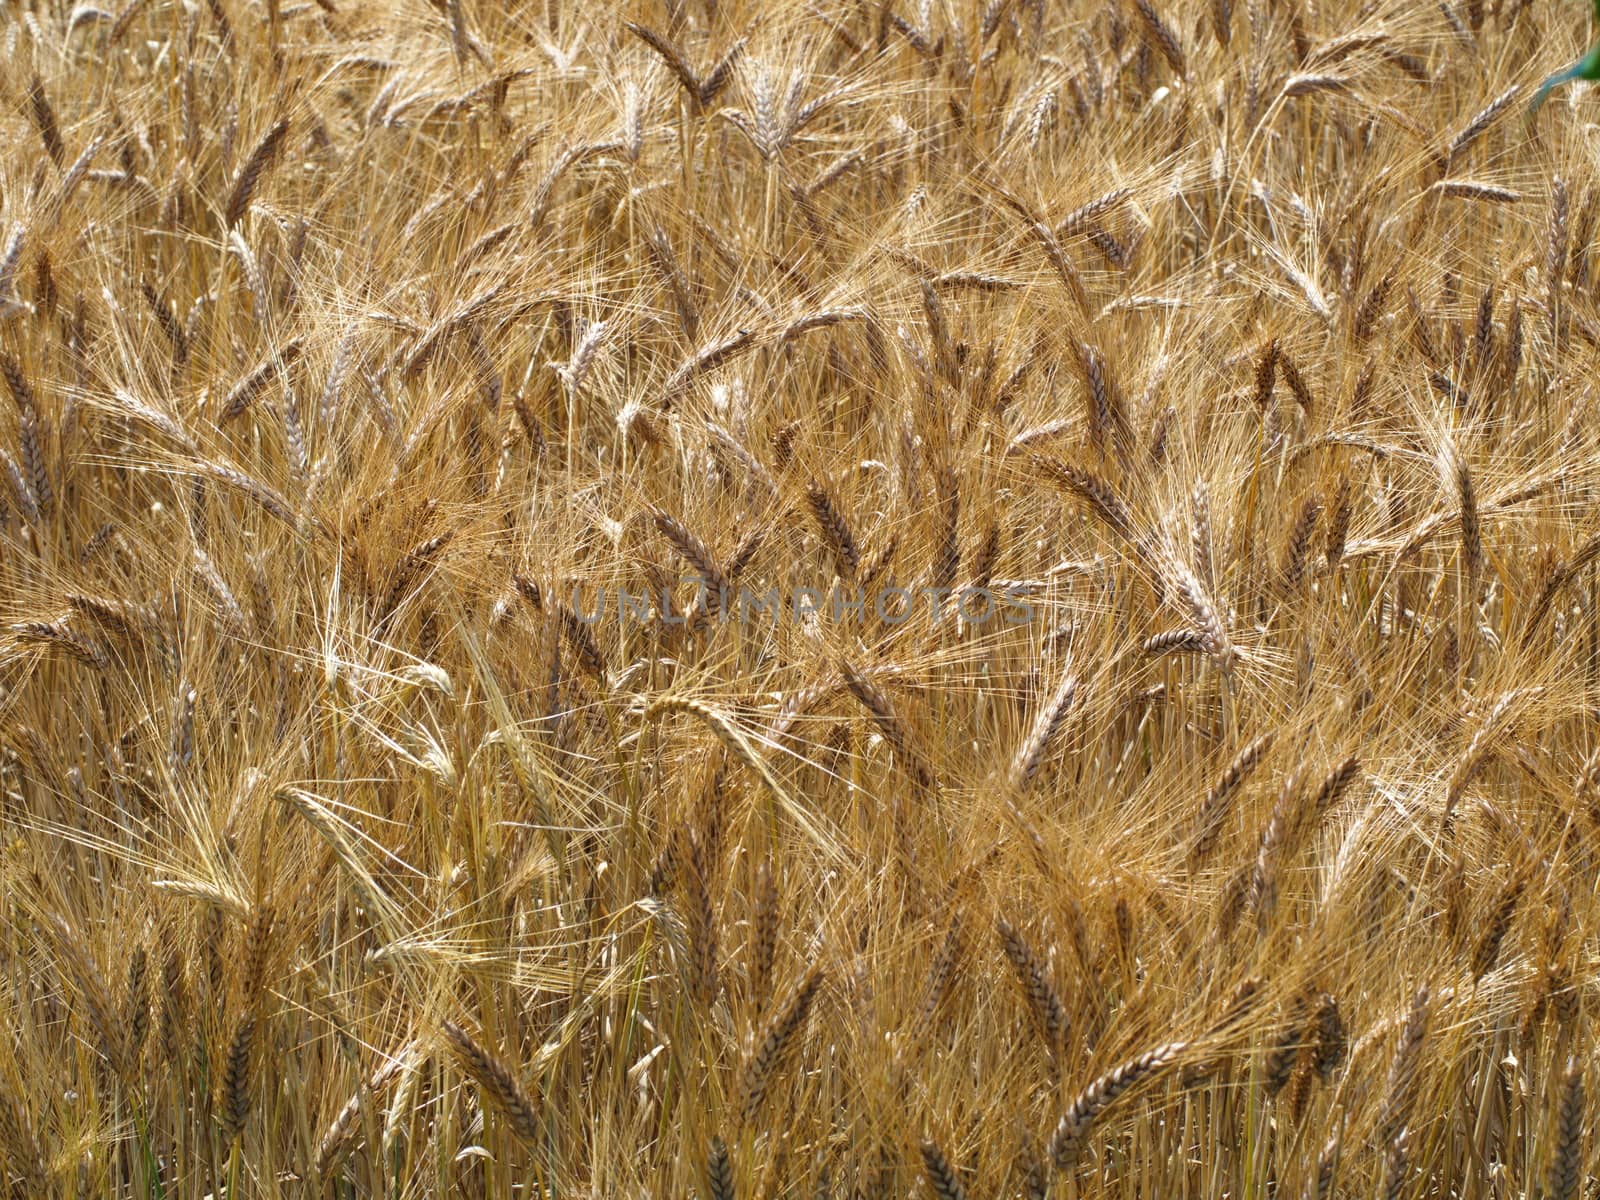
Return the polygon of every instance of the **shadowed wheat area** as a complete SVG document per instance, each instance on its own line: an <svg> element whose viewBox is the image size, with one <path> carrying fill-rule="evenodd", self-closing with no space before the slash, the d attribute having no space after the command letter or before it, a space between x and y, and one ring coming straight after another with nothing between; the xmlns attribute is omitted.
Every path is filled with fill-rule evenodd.
<svg viewBox="0 0 1600 1200"><path fill-rule="evenodd" d="M1579 83L1524 120L1535 87L1589 43L1589 6L1552 0L1326 3L1315 0L597 0L591 3L36 0L0 14L0 1180L15 1197L1198 1197L1588 1198L1600 1171L1592 1125L1600 855L1599 195L1593 93Z"/></svg>

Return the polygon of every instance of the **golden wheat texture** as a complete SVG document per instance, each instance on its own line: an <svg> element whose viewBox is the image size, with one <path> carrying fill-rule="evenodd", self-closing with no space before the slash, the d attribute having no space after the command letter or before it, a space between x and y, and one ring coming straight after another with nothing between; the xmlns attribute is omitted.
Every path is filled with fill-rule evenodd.
<svg viewBox="0 0 1600 1200"><path fill-rule="evenodd" d="M1206 0L391 0L12 0L0 18L0 1189L18 1197L1235 1197L1588 1198L1600 1173L1591 1123L1600 885L1600 199L1591 93L1580 83L1525 120L1532 89L1589 43L1589 7L1575 0Z"/></svg>

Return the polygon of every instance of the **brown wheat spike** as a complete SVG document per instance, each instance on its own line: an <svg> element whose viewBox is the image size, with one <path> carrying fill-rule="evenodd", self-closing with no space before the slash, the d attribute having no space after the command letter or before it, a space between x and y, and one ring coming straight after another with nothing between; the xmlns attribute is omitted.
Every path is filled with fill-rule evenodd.
<svg viewBox="0 0 1600 1200"><path fill-rule="evenodd" d="M936 779L926 759L914 745L907 726L885 693L850 662L841 660L837 665L846 687L871 716L878 729L895 753L899 766L923 790L935 787Z"/></svg>
<svg viewBox="0 0 1600 1200"><path fill-rule="evenodd" d="M1308 1179L1302 1200L1331 1200L1334 1194L1333 1188L1342 1146L1343 1126L1337 1125L1318 1156L1316 1172Z"/></svg>
<svg viewBox="0 0 1600 1200"><path fill-rule="evenodd" d="M709 1141L706 1156L706 1170L710 1200L737 1200L728 1148L720 1135L713 1135Z"/></svg>
<svg viewBox="0 0 1600 1200"><path fill-rule="evenodd" d="M1063 485L1086 502L1093 513L1113 532L1130 542L1134 536L1134 522L1130 510L1107 482L1097 475L1050 456L1034 455L1029 460L1053 480Z"/></svg>
<svg viewBox="0 0 1600 1200"><path fill-rule="evenodd" d="M682 523L662 510L651 508L650 514L658 530L679 555L698 572L698 579L705 584L706 605L709 616L717 616L720 597L729 588L730 574L719 565L707 546Z"/></svg>
<svg viewBox="0 0 1600 1200"><path fill-rule="evenodd" d="M230 1145L242 1132L251 1107L252 1095L252 1061L254 1056L258 1018L254 1010L247 1010L241 1018L229 1042L221 1084L222 1088L221 1105L223 1142Z"/></svg>
<svg viewBox="0 0 1600 1200"><path fill-rule="evenodd" d="M934 1194L940 1200L965 1200L966 1192L949 1160L934 1141L925 1138L918 1143L925 1175Z"/></svg>
<svg viewBox="0 0 1600 1200"><path fill-rule="evenodd" d="M672 294L684 334L691 342L696 339L700 322L700 313L687 278L665 230L657 227L646 243L651 263ZM572 374L581 378L578 367L574 365ZM574 352L574 364L578 362L579 352Z"/></svg>
<svg viewBox="0 0 1600 1200"><path fill-rule="evenodd" d="M51 1194L51 1174L48 1163L20 1098L6 1088L0 1090L0 1158L18 1178L9 1190L12 1195L20 1197L46 1196Z"/></svg>
<svg viewBox="0 0 1600 1200"><path fill-rule="evenodd" d="M1384 310L1389 292L1393 287L1396 280L1394 272L1390 271L1366 291L1355 310L1351 325L1352 334L1358 344L1364 343L1370 339Z"/></svg>
<svg viewBox="0 0 1600 1200"><path fill-rule="evenodd" d="M755 1012L761 1012L768 1000L776 952L780 912L778 888L770 861L764 860L757 869L751 917L750 965L749 970L751 999Z"/></svg>
<svg viewBox="0 0 1600 1200"><path fill-rule="evenodd" d="M1414 1084L1420 1068L1420 1051L1427 1029L1431 996L1429 988L1423 984L1415 993L1390 1064L1377 1123L1379 1143L1388 1147L1400 1136L1413 1100Z"/></svg>
<svg viewBox="0 0 1600 1200"><path fill-rule="evenodd" d="M1308 1009L1306 996L1302 993L1296 995L1291 1003L1284 1023L1276 1040L1267 1054L1263 1069L1263 1088L1268 1096L1276 1096L1289 1081L1292 1070L1308 1045L1306 1040Z"/></svg>
<svg viewBox="0 0 1600 1200"><path fill-rule="evenodd" d="M1506 323L1505 351L1503 357L1504 366L1502 387L1509 389L1515 384L1521 366L1523 354L1523 336L1522 305L1520 299L1513 298Z"/></svg>
<svg viewBox="0 0 1600 1200"><path fill-rule="evenodd" d="M582 619L569 606L561 605L557 610L558 621L562 635L571 647L584 671L603 683L608 674L604 656L587 622Z"/></svg>
<svg viewBox="0 0 1600 1200"><path fill-rule="evenodd" d="M189 340L183 326L178 321L167 298L146 280L141 280L141 292L156 319L157 324L170 346L174 367L181 367L188 361L190 350Z"/></svg>
<svg viewBox="0 0 1600 1200"><path fill-rule="evenodd" d="M1459 505L1459 516L1463 561L1469 582L1475 585L1482 574L1484 553L1478 507L1473 479L1464 457L1457 451L1453 456L1453 477Z"/></svg>
<svg viewBox="0 0 1600 1200"><path fill-rule="evenodd" d="M820 483L812 480L807 489L808 503L832 555L837 570L842 579L850 580L855 576L859 563L859 551L849 525L842 515L836 503Z"/></svg>
<svg viewBox="0 0 1600 1200"><path fill-rule="evenodd" d="M1170 561L1169 568L1176 578L1176 589L1204 642L1205 649L1219 670L1225 673L1229 671L1238 654L1229 637L1216 607L1194 575L1180 563Z"/></svg>
<svg viewBox="0 0 1600 1200"><path fill-rule="evenodd" d="M972 557L972 581L975 588L987 588L992 580L1001 553L1001 531L998 524L990 524Z"/></svg>
<svg viewBox="0 0 1600 1200"><path fill-rule="evenodd" d="M1157 656L1175 652L1204 652L1204 637L1196 631L1187 629L1177 629L1162 632L1148 637L1140 644L1146 655Z"/></svg>
<svg viewBox="0 0 1600 1200"><path fill-rule="evenodd" d="M1569 254L1569 196L1567 182L1559 176L1552 180L1551 205L1544 270L1547 292L1547 304L1550 320L1552 335L1559 339L1561 329L1562 285Z"/></svg>
<svg viewBox="0 0 1600 1200"><path fill-rule="evenodd" d="M1004 952L1022 986L1029 1005L1030 1014L1052 1060L1057 1060L1065 1052L1069 1018L1059 993L1048 977L1044 964L1035 956L1020 931L1003 918L997 920L997 929Z"/></svg>
<svg viewBox="0 0 1600 1200"><path fill-rule="evenodd" d="M1412 1130L1408 1127L1399 1129L1393 1138L1386 1143L1385 1150L1382 1195L1387 1200L1398 1200L1404 1189L1410 1167L1410 1152L1414 1137Z"/></svg>
<svg viewBox="0 0 1600 1200"><path fill-rule="evenodd" d="M961 919L957 914L951 920L949 928L931 965L916 1028L921 1033L929 1029L953 993L964 948Z"/></svg>
<svg viewBox="0 0 1600 1200"><path fill-rule="evenodd" d="M1303 782L1303 771L1297 767L1285 776L1269 820L1261 836L1250 882L1250 905L1263 923L1273 912L1277 896L1276 884L1280 867L1294 847L1305 822L1303 807L1300 802Z"/></svg>
<svg viewBox="0 0 1600 1200"><path fill-rule="evenodd" d="M1102 454L1113 445L1124 446L1130 439L1131 433L1120 390L1112 376L1104 356L1098 348L1086 342L1080 342L1077 347L1078 363L1088 389L1088 413L1091 441Z"/></svg>
<svg viewBox="0 0 1600 1200"><path fill-rule="evenodd" d="M127 1054L130 1066L136 1068L149 1031L150 1001L148 982L148 953L143 944L136 946L130 959L122 1018L122 1025L125 1033Z"/></svg>
<svg viewBox="0 0 1600 1200"><path fill-rule="evenodd" d="M737 330L718 341L706 345L684 362L662 385L662 409L670 409L694 379L754 349L757 344L755 329L746 328Z"/></svg>
<svg viewBox="0 0 1600 1200"><path fill-rule="evenodd" d="M1134 0L1134 5L1151 40L1173 71L1182 78L1187 78L1188 73L1185 55L1176 35L1148 0Z"/></svg>
<svg viewBox="0 0 1600 1200"><path fill-rule="evenodd" d="M1142 1079L1163 1069L1176 1060L1187 1047L1184 1042L1171 1042L1157 1047L1110 1070L1093 1081L1078 1094L1057 1125L1048 1143L1047 1152L1059 1171L1069 1171L1075 1164L1091 1129L1098 1117L1120 1097Z"/></svg>
<svg viewBox="0 0 1600 1200"><path fill-rule="evenodd" d="M333 852L347 882L366 911L367 918L382 927L389 925L396 913L396 904L380 887L362 862L341 822L320 798L302 789L290 787L278 790L278 798L306 820Z"/></svg>
<svg viewBox="0 0 1600 1200"><path fill-rule="evenodd" d="M84 1016L95 1033L100 1052L115 1069L122 1070L125 1063L124 1027L117 1019L118 1010L99 968L77 930L64 919L55 914L49 914L48 918L56 936L56 945L71 977Z"/></svg>
<svg viewBox="0 0 1600 1200"><path fill-rule="evenodd" d="M1329 1080L1345 1059L1348 1049L1348 1038L1336 997L1324 992L1319 999L1313 1020L1315 1032L1314 1049L1314 1066L1319 1076L1325 1081Z"/></svg>
<svg viewBox="0 0 1600 1200"><path fill-rule="evenodd" d="M1077 309L1084 314L1090 312L1090 302L1081 277L1050 227L1040 219L1026 202L1001 188L997 188L997 196L1001 202L1019 216L1033 238L1037 241Z"/></svg>
<svg viewBox="0 0 1600 1200"><path fill-rule="evenodd" d="M265 388L275 375L280 374L284 368L297 360L304 346L304 339L297 337L284 345L254 368L229 391L218 414L217 420L220 425L241 415Z"/></svg>
<svg viewBox="0 0 1600 1200"><path fill-rule="evenodd" d="M1277 366L1285 383L1304 414L1309 419L1314 409L1314 397L1296 362L1287 352L1280 349L1277 355Z"/></svg>
<svg viewBox="0 0 1600 1200"><path fill-rule="evenodd" d="M4 448L0 446L0 466L4 469L13 499L23 518L28 524L36 528L40 526L42 517L32 488L16 461Z"/></svg>
<svg viewBox="0 0 1600 1200"><path fill-rule="evenodd" d="M1277 375L1278 344L1276 339L1271 339L1263 347L1257 360L1254 377L1254 390L1253 397L1255 408L1264 411L1271 401Z"/></svg>
<svg viewBox="0 0 1600 1200"><path fill-rule="evenodd" d="M1457 158L1489 129L1501 115L1507 111L1520 91L1520 85L1514 84L1498 95L1472 117L1462 129L1453 136L1447 145L1444 157L1446 167Z"/></svg>
<svg viewBox="0 0 1600 1200"><path fill-rule="evenodd" d="M289 120L285 118L275 123L256 145L242 166L228 196L224 209L224 223L230 229L238 225L248 211L261 178L274 164L289 129Z"/></svg>
<svg viewBox="0 0 1600 1200"><path fill-rule="evenodd" d="M947 467L939 471L936 478L937 503L939 519L939 530L935 544L935 557L930 572L930 586L937 589L948 589L953 586L960 568L959 529L960 495L956 474Z"/></svg>
<svg viewBox="0 0 1600 1200"><path fill-rule="evenodd" d="M68 628L62 622L21 622L8 627L17 645L56 649L87 665L104 669L111 661L105 650L98 643Z"/></svg>
<svg viewBox="0 0 1600 1200"><path fill-rule="evenodd" d="M542 1137L538 1108L504 1059L484 1047L459 1025L447 1020L442 1023L441 1028L457 1060L490 1102L507 1120L513 1133L530 1145L538 1145Z"/></svg>
<svg viewBox="0 0 1600 1200"><path fill-rule="evenodd" d="M1437 181L1429 187L1429 192L1442 197L1471 200L1495 204L1515 204L1521 202L1522 194L1513 189L1476 180L1457 178Z"/></svg>
<svg viewBox="0 0 1600 1200"><path fill-rule="evenodd" d="M738 1103L743 1127L753 1128L777 1067L792 1049L805 1026L811 1008L824 978L824 971L813 964L786 999L782 1007L770 1017L760 1030L751 1052L743 1061L739 1082Z"/></svg>
<svg viewBox="0 0 1600 1200"><path fill-rule="evenodd" d="M0 354L0 369L19 414L19 446L23 467L33 500L40 512L48 513L53 505L54 491L46 463L38 405L19 362L9 353Z"/></svg>
<svg viewBox="0 0 1600 1200"><path fill-rule="evenodd" d="M357 1119L362 1116L364 1107L412 1062L412 1052L409 1046L406 1050L385 1062L354 1092L336 1114L319 1141L315 1158L315 1173L320 1180L327 1180L331 1171L336 1167L355 1133Z"/></svg>
<svg viewBox="0 0 1600 1200"><path fill-rule="evenodd" d="M1554 1140L1545 1179L1545 1195L1552 1200L1576 1200L1582 1178L1582 1142L1584 1129L1585 1105L1584 1073L1582 1060L1570 1056L1562 1073L1556 1115Z"/></svg>
<svg viewBox="0 0 1600 1200"><path fill-rule="evenodd" d="M1056 230L1058 237L1066 237L1086 226L1092 221L1113 209L1133 194L1133 189L1126 187L1118 187L1081 205L1068 214L1058 225Z"/></svg>
<svg viewBox="0 0 1600 1200"><path fill-rule="evenodd" d="M1050 743L1054 739L1072 708L1077 695L1078 681L1076 674L1068 671L1063 676L1049 700L1036 717L1033 726L1013 757L1007 776L1007 785L1014 792L1020 793L1026 790L1037 773Z"/></svg>
<svg viewBox="0 0 1600 1200"><path fill-rule="evenodd" d="M1317 821L1336 805L1360 774L1360 761L1355 757L1349 757L1341 762L1326 775L1314 793L1310 810L1311 820Z"/></svg>
<svg viewBox="0 0 1600 1200"><path fill-rule="evenodd" d="M1220 836L1231 798L1249 777L1271 746L1274 735L1270 729L1242 747L1208 791L1196 814L1189 852L1190 864L1197 864L1208 856Z"/></svg>
<svg viewBox="0 0 1600 1200"><path fill-rule="evenodd" d="M1305 498L1286 541L1281 572L1285 587L1292 589L1300 583L1311 554L1311 544L1324 507L1320 495L1312 494Z"/></svg>
<svg viewBox="0 0 1600 1200"><path fill-rule="evenodd" d="M710 859L705 838L688 835L689 853L683 880L687 894L688 913L687 918L690 940L690 994L701 1010L707 1010L715 1003L720 987L717 929L711 894L711 878L715 865Z"/></svg>
<svg viewBox="0 0 1600 1200"><path fill-rule="evenodd" d="M54 111L40 77L34 74L29 86L27 96L29 111L43 143L53 163L60 169L65 157L65 150Z"/></svg>
<svg viewBox="0 0 1600 1200"><path fill-rule="evenodd" d="M1501 946L1510 927L1527 882L1525 876L1519 874L1506 886L1483 928L1472 955L1470 967L1473 981L1480 980L1493 969L1499 956Z"/></svg>
<svg viewBox="0 0 1600 1200"><path fill-rule="evenodd" d="M1349 475L1341 475L1329 507L1325 535L1324 561L1329 570L1336 568L1343 557L1354 507L1353 487Z"/></svg>
<svg viewBox="0 0 1600 1200"><path fill-rule="evenodd" d="M1316 1078L1312 1054L1302 1052L1295 1061L1287 1093L1282 1105L1291 1123L1297 1125L1303 1121Z"/></svg>

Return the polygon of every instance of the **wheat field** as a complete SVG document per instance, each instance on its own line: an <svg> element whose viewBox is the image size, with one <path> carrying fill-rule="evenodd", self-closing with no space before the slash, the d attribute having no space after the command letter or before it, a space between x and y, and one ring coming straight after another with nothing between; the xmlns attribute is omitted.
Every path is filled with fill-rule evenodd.
<svg viewBox="0 0 1600 1200"><path fill-rule="evenodd" d="M1588 1199L1600 1185L1593 1112L1600 865L1600 128L1587 84L1560 91L1529 121L1529 97L1595 34L1580 2L1194 0L315 0L11 0L0 23L0 1180L14 1197L1030 1197Z"/></svg>

